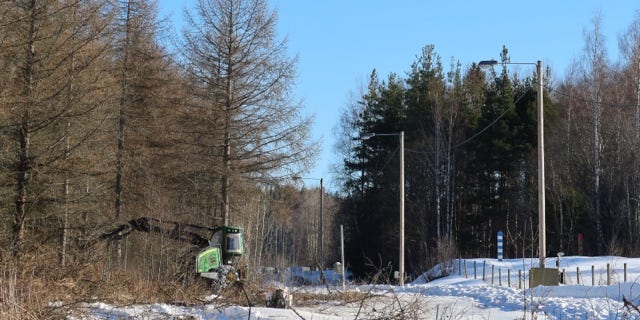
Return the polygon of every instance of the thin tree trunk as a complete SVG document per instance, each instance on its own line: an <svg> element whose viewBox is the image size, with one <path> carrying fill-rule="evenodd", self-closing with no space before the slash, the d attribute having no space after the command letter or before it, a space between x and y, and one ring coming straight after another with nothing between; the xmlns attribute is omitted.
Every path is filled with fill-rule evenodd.
<svg viewBox="0 0 640 320"><path fill-rule="evenodd" d="M124 175L125 139L126 117L126 108L128 100L127 91L129 59L130 26L132 1L128 1L127 4L125 20L125 32L124 36L122 69L121 80L121 93L119 109L119 117L117 139L117 153L116 174L115 197L115 211L114 220L119 221L122 214L124 205L123 198L124 189L123 185ZM116 240L116 252L119 264L122 257L122 245L120 240Z"/></svg>
<svg viewBox="0 0 640 320"><path fill-rule="evenodd" d="M69 175L68 170L65 174L65 177L63 185L63 197L64 201L63 216L63 222L61 234L61 245L60 260L60 264L63 268L66 264L67 242L68 237L69 219ZM66 143L64 160L67 161L70 155L69 132L70 122L67 126Z"/></svg>
<svg viewBox="0 0 640 320"><path fill-rule="evenodd" d="M69 219L69 170L66 170L63 185L63 223L61 233L61 241L60 264L62 267L66 266L67 250ZM67 95L67 106L70 110L74 103L74 96L75 66L75 53L71 53L70 78ZM70 131L71 123L67 123L65 136L66 143L64 155L64 161L66 167L70 156ZM75 21L77 17L77 7L74 7L74 11L72 17L73 21ZM75 35L77 30L73 30ZM75 38L71 39L75 41Z"/></svg>
<svg viewBox="0 0 640 320"><path fill-rule="evenodd" d="M599 117L600 109L599 100L600 98L598 93L596 93L595 101L593 110L594 116L594 124L593 122L594 133L594 186L596 230L597 242L597 253L598 255L602 253L603 243L602 245L603 238L602 231L600 191L600 152L599 129Z"/></svg>
<svg viewBox="0 0 640 320"><path fill-rule="evenodd" d="M436 139L434 166L435 190L435 199L436 221L436 230L437 241L440 241L442 237L441 214L441 178L442 178L440 165L441 161L441 124L440 109L436 100L435 112L434 116L435 126L435 141Z"/></svg>
<svg viewBox="0 0 640 320"><path fill-rule="evenodd" d="M19 133L20 146L18 162L17 166L16 183L17 188L16 192L15 205L16 209L13 227L12 254L17 258L20 257L24 240L24 228L26 216L27 192L27 187L29 179L29 170L30 164L29 160L30 138L29 125L27 120L24 118Z"/></svg>
<svg viewBox="0 0 640 320"><path fill-rule="evenodd" d="M25 235L24 228L27 212L27 189L31 169L30 152L31 134L29 121L30 119L30 110L33 106L33 91L34 79L33 70L35 62L35 43L36 31L35 24L36 14L35 9L37 1L33 0L29 4L29 17L30 21L28 33L26 61L23 71L23 79L24 83L23 94L25 101L24 109L22 116L20 128L18 131L18 141L19 145L18 156L18 160L16 166L16 183L15 214L13 223L12 244L11 250L14 256L19 259L21 253Z"/></svg>
<svg viewBox="0 0 640 320"><path fill-rule="evenodd" d="M452 244L452 207L452 178L453 145L454 114L453 109L453 104L449 104L452 106L449 111L450 117L449 115L448 135L446 155L446 172L444 176L444 187L446 194L446 214L445 237L447 238L450 245Z"/></svg>

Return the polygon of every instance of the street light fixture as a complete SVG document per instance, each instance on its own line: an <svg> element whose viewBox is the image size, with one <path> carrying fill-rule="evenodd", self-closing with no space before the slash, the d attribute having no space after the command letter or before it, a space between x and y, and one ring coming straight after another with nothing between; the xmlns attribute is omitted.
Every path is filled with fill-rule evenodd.
<svg viewBox="0 0 640 320"><path fill-rule="evenodd" d="M399 282L400 286L404 286L405 269L404 262L404 206L405 202L404 187L404 131L400 131L399 133L388 133L384 134L370 133L365 133L360 136L360 140L366 140L376 136L399 136L400 151L399 197L400 230L399 239Z"/></svg>
<svg viewBox="0 0 640 320"><path fill-rule="evenodd" d="M546 244L546 233L545 210L545 188L544 165L544 157L543 104L543 80L542 63L539 59L536 63L516 63L506 62L500 64L521 64L536 65L538 80L537 105L537 123L538 161L538 202L539 224L539 268L545 268ZM495 60L485 60L479 62L477 66L492 66L499 63Z"/></svg>
<svg viewBox="0 0 640 320"><path fill-rule="evenodd" d="M318 238L319 246L319 257L315 257L319 259L320 267L324 269L324 254L323 247L324 249L323 242L324 238L323 233L323 199L324 195L323 186L323 178L314 178L294 176L293 179L296 180L315 180L319 181L320 185L320 201L319 224Z"/></svg>

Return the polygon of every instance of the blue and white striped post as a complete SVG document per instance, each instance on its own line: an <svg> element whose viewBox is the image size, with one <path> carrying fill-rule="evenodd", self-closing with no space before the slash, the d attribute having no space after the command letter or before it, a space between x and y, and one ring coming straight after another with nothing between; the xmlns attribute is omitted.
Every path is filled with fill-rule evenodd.
<svg viewBox="0 0 640 320"><path fill-rule="evenodd" d="M502 261L503 257L503 235L502 231L498 231L497 236L497 257L498 261Z"/></svg>

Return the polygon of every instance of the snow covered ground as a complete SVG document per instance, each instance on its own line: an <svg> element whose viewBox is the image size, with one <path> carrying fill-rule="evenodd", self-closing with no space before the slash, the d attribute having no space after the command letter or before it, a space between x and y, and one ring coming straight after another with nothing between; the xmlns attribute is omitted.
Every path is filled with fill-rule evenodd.
<svg viewBox="0 0 640 320"><path fill-rule="evenodd" d="M623 298L637 306L640 302L640 258L607 257L564 257L560 263L560 270L565 269L565 283L558 286L539 286L532 289L528 288L528 270L537 264L537 259L517 259L498 261L494 259L455 260L449 268L454 270L450 276L427 282L423 276L403 287L386 285L347 285L346 290L351 292L368 293L370 298L347 301L328 300L297 305L296 294L328 292L326 288L319 286L289 287L293 297L293 306L289 309L253 308L234 306L220 306L213 303L200 306L182 306L162 304L123 306L115 306L102 303L87 304L69 315L68 319L289 319L312 319L316 320L388 318L394 316L410 319L573 319L640 319L640 311L634 310L632 305L625 306ZM548 258L545 263L547 267L556 266L556 259ZM342 290L338 284L333 290ZM439 272L437 268L429 272Z"/></svg>

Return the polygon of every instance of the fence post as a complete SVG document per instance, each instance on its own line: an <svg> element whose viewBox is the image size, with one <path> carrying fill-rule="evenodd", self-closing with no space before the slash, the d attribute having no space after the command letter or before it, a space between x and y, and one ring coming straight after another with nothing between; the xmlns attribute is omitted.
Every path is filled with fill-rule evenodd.
<svg viewBox="0 0 640 320"><path fill-rule="evenodd" d="M466 262L467 261L463 260L464 266L463 264L464 271L464 275L466 280L468 278L467 267Z"/></svg>
<svg viewBox="0 0 640 320"><path fill-rule="evenodd" d="M499 268L498 270L499 278L499 286L502 286L502 279L501 270L503 269Z"/></svg>
<svg viewBox="0 0 640 320"><path fill-rule="evenodd" d="M508 278L508 287L511 287L511 283L510 278L511 277L510 274L510 269L508 269L508 276L507 274Z"/></svg>
<svg viewBox="0 0 640 320"><path fill-rule="evenodd" d="M626 284L627 280L627 264L625 261L624 266L624 281Z"/></svg>
<svg viewBox="0 0 640 320"><path fill-rule="evenodd" d="M579 267L576 267L576 274L577 280L577 284L580 284L580 271Z"/></svg>
<svg viewBox="0 0 640 320"><path fill-rule="evenodd" d="M591 270L592 286L596 285L595 284L595 274L594 265L591 266Z"/></svg>
<svg viewBox="0 0 640 320"><path fill-rule="evenodd" d="M491 267L491 283L493 286L494 282L494 270L495 266L493 264Z"/></svg>
<svg viewBox="0 0 640 320"><path fill-rule="evenodd" d="M611 284L611 280L610 265L611 264L607 263L607 285L609 286Z"/></svg>
<svg viewBox="0 0 640 320"><path fill-rule="evenodd" d="M486 261L483 261L482 274L482 281L484 282L486 279Z"/></svg>
<svg viewBox="0 0 640 320"><path fill-rule="evenodd" d="M522 270L518 270L518 289L522 289Z"/></svg>
<svg viewBox="0 0 640 320"><path fill-rule="evenodd" d="M474 280L477 279L477 271L476 266L477 268L476 263L478 262L474 261L473 260L474 275Z"/></svg>

